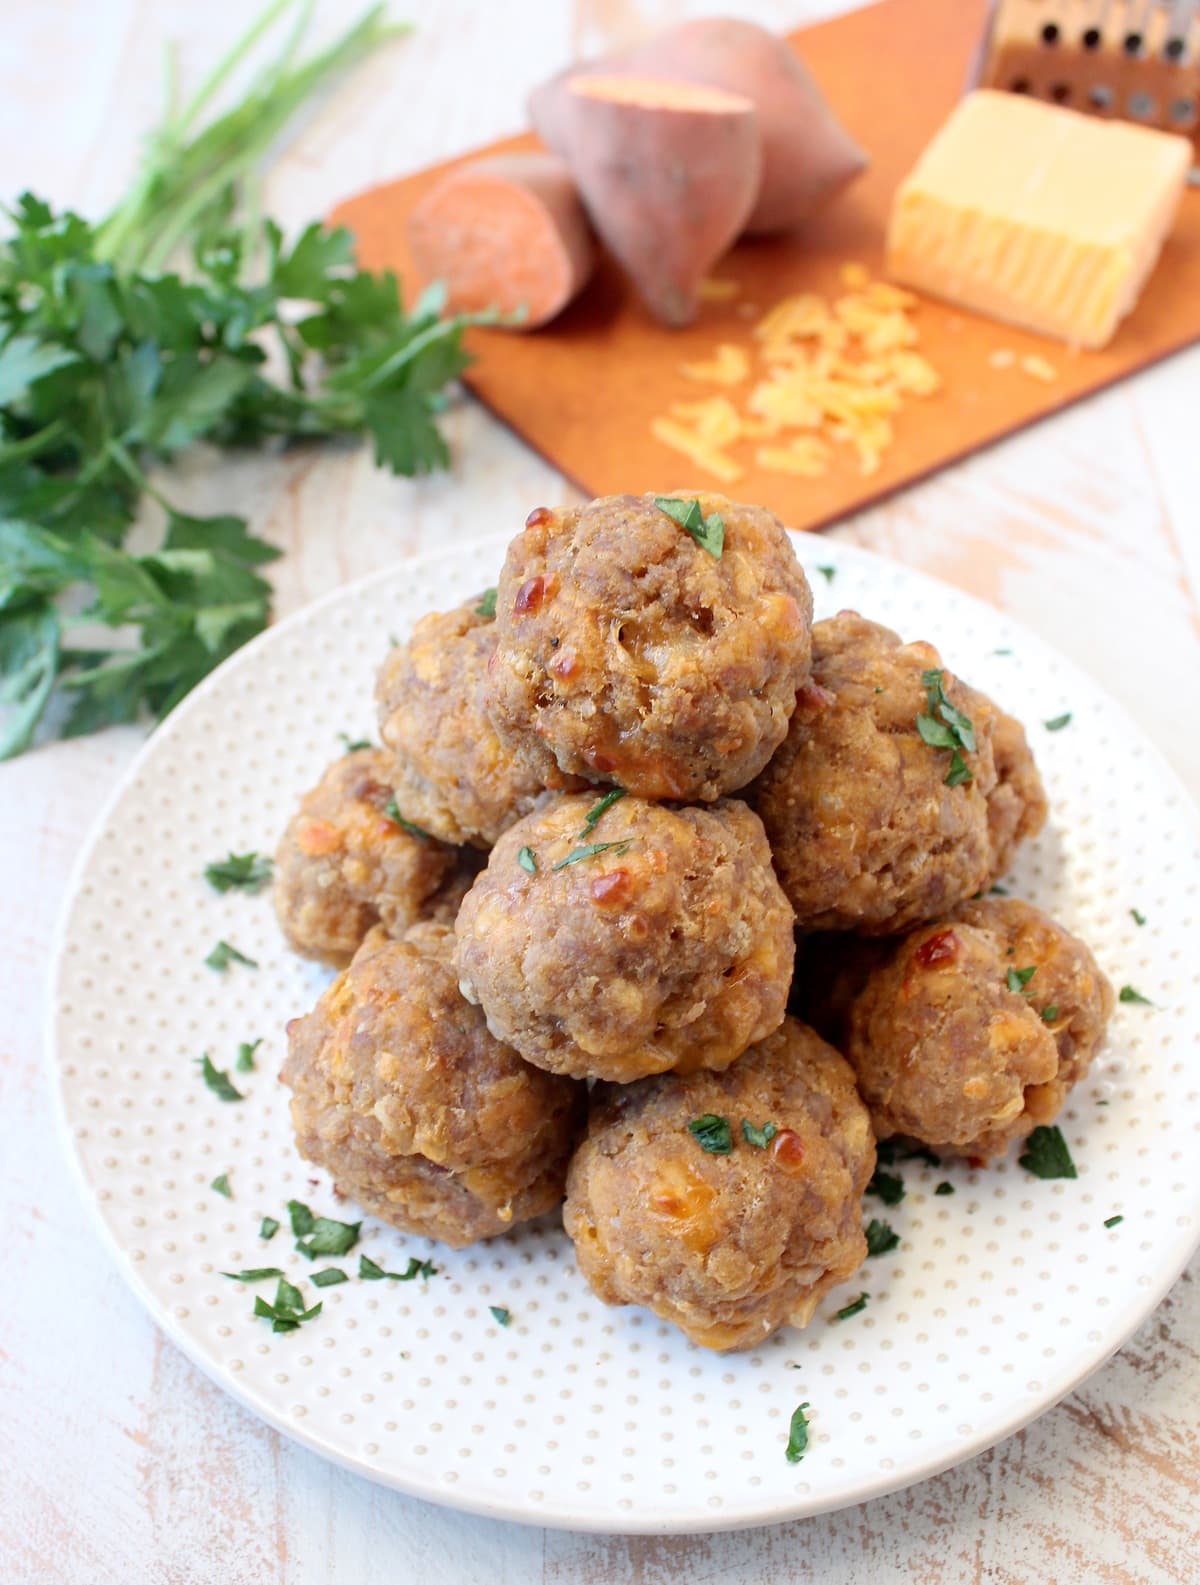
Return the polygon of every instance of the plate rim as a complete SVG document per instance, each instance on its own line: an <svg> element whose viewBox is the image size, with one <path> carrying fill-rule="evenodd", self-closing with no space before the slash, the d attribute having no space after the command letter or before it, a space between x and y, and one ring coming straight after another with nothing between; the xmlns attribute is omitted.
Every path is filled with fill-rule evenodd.
<svg viewBox="0 0 1200 1585"><path fill-rule="evenodd" d="M62 971L70 927L85 873L117 807L161 743L185 728L191 712L232 673L253 662L282 635L335 604L352 601L404 571L492 545L505 549L513 536L502 532L471 537L441 549L399 558L358 579L336 586L265 629L218 666L146 737L99 809L72 865L55 923L48 960L43 1018L44 1058L56 1135L89 1218L120 1273L151 1320L205 1376L261 1422L326 1460L388 1489L459 1512L541 1528L593 1534L680 1535L733 1532L832 1513L899 1492L953 1469L1013 1436L1059 1404L1114 1357L1160 1305L1200 1246L1200 1194L1189 1212L1189 1223L1157 1282L1142 1290L1118 1333L1079 1350L1084 1362L1051 1389L962 1439L950 1456L937 1453L899 1470L880 1470L833 1500L820 1497L745 1506L736 1514L655 1519L649 1512L614 1513L612 1524L593 1512L575 1512L561 1503L534 1510L388 1473L339 1448L258 1400L250 1388L196 1343L140 1275L104 1214L76 1143L66 1108L66 1084L59 1047L59 1007ZM1084 668L1008 612L932 574L856 544L788 528L799 559L817 547L835 563L844 558L902 572L904 577L943 590L1009 626L1013 637L1049 654L1068 676L1083 679L1148 756L1156 776L1177 795L1181 813L1200 839L1200 806L1167 757L1120 702Z"/></svg>

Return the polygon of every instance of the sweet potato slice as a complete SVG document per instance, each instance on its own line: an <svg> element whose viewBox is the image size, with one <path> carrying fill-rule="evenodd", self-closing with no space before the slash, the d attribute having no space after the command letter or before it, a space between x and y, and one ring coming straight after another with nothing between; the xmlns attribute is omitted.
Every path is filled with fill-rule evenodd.
<svg viewBox="0 0 1200 1585"><path fill-rule="evenodd" d="M650 311L664 323L682 326L696 317L699 282L739 234L758 194L761 166L760 139L753 104L742 96L700 86L639 77L593 75L570 81L564 121L564 152L597 232L630 276Z"/></svg>
<svg viewBox="0 0 1200 1585"><path fill-rule="evenodd" d="M867 164L866 156L833 115L810 72L785 41L753 23L730 18L705 18L683 23L644 42L566 71L536 89L528 100L531 120L546 145L562 153L570 83L587 74L644 73L657 78L711 85L750 98L757 109L763 145L761 188L745 230L758 234L792 229L860 174Z"/></svg>
<svg viewBox="0 0 1200 1585"><path fill-rule="evenodd" d="M555 155L534 153L492 156L457 167L424 196L408 218L408 240L419 272L426 281L441 280L447 284L449 308L456 311L477 311L494 308L507 315L524 313L516 329L536 328L554 318L584 286L595 264L595 249L587 218L565 163Z"/></svg>

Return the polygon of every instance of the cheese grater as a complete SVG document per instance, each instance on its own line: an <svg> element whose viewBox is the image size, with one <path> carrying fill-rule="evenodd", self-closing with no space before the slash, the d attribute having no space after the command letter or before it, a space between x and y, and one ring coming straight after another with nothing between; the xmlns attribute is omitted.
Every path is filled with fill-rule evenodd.
<svg viewBox="0 0 1200 1585"><path fill-rule="evenodd" d="M1122 118L1191 137L1200 151L1200 0L994 0L977 76L980 86L1027 94L1102 117Z"/></svg>

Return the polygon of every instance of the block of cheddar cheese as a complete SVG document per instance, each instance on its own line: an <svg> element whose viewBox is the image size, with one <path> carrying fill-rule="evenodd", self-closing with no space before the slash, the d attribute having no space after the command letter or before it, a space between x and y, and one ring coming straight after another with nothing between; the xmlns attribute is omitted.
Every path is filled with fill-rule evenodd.
<svg viewBox="0 0 1200 1585"><path fill-rule="evenodd" d="M1194 153L1189 139L1121 121L1102 120L1019 95L981 89L962 100L896 193L888 232L887 267L893 279L979 313L1086 348L1104 346L1137 301L1172 224Z"/></svg>

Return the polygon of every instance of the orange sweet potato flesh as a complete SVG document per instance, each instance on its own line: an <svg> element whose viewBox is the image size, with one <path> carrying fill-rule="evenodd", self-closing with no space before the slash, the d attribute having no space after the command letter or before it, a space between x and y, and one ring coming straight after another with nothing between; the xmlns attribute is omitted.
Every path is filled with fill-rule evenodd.
<svg viewBox="0 0 1200 1585"><path fill-rule="evenodd" d="M700 281L739 234L755 202L761 175L761 144L754 107L747 98L706 87L626 75L590 75L568 82L563 121L563 150L597 232L631 278L652 315L669 325L684 325L696 316Z"/></svg>
<svg viewBox="0 0 1200 1585"><path fill-rule="evenodd" d="M451 311L497 310L506 315L522 315L516 329L534 329L555 317L585 285L595 264L595 248L589 223L565 162L555 155L532 153L491 156L456 168L424 196L408 219L408 240L417 269L425 281L445 281Z"/></svg>
<svg viewBox="0 0 1200 1585"><path fill-rule="evenodd" d="M533 92L528 107L536 130L547 146L562 152L569 83L584 74L622 72L649 74L656 78L706 84L748 97L755 105L762 137L762 175L760 191L744 229L754 234L792 230L866 168L866 156L833 115L811 74L785 41L753 23L730 18L705 18L683 23L639 44L560 74Z"/></svg>

